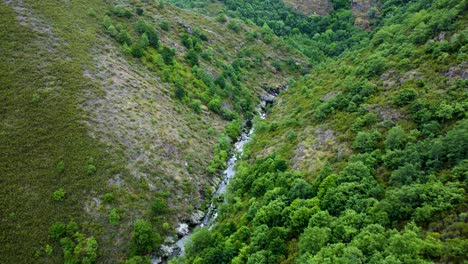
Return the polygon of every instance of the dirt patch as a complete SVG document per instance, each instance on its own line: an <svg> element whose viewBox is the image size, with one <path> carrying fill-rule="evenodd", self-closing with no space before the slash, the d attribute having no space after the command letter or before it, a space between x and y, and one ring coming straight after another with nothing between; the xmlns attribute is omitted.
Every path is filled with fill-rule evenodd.
<svg viewBox="0 0 468 264"><path fill-rule="evenodd" d="M386 120L394 121L394 122L404 118L404 115L397 109L392 108L387 106L379 106L375 105L373 106L369 106L368 110L378 115L379 118L383 121L388 121Z"/></svg>
<svg viewBox="0 0 468 264"><path fill-rule="evenodd" d="M31 28L34 32L38 33L39 39L38 39L43 45L39 45L51 52L55 51L61 42L58 37L54 34L53 30L49 23L34 12L31 8L26 5L23 0L2 0L6 5L13 9L17 20L20 25L26 26Z"/></svg>
<svg viewBox="0 0 468 264"><path fill-rule="evenodd" d="M452 67L450 67L448 71L442 73L442 75L448 78L453 79L461 79L465 80L468 79L468 62L465 61L456 66Z"/></svg>
<svg viewBox="0 0 468 264"><path fill-rule="evenodd" d="M337 140L335 133L333 130L323 127L319 127L317 128L311 128L307 129L302 133L305 135L313 135L313 137L300 142L295 150L295 155L292 160L292 167L296 170L305 170L309 173L313 173L321 168L326 160L331 159L338 159L345 155L350 151L346 144Z"/></svg>
<svg viewBox="0 0 468 264"><path fill-rule="evenodd" d="M305 14L306 15L316 15L323 16L328 15L332 8L330 1L326 0L284 0L284 3L291 6L292 8Z"/></svg>

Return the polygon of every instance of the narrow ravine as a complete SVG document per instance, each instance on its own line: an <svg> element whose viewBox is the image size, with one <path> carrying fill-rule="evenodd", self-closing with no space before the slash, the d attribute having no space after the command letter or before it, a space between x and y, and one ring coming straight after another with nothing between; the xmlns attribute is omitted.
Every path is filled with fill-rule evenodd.
<svg viewBox="0 0 468 264"><path fill-rule="evenodd" d="M227 163L227 168L223 172L223 178L215 192L214 191L213 197L209 206L205 212L205 215L199 224L198 224L185 235L178 239L171 247L172 254L167 258L169 259L164 259L158 256L152 256L152 264L156 264L165 263L169 260L175 257L184 255L185 244L188 240L192 234L194 229L198 227L206 227L210 228L214 223L217 217L217 205L220 198L226 193L228 184L232 178L235 174L235 166L239 155L242 155L243 149L245 144L249 142L251 136L255 128L252 127L247 130L245 129L242 133L239 139L234 146L234 150L230 158ZM260 117L264 117L263 109Z"/></svg>
<svg viewBox="0 0 468 264"><path fill-rule="evenodd" d="M165 257L161 257L156 255L152 255L152 264L162 264L167 263L167 261L173 258L184 255L185 245L192 234L194 229L198 227L206 227L210 228L215 222L218 214L217 209L217 205L227 191L227 187L230 181L235 174L235 166L238 158L242 155L245 144L249 142L254 131L254 127L251 121L248 121L247 125L244 129L241 135L235 144L233 153L227 162L227 167L223 172L223 178L213 195L213 197L209 206L206 210L203 219L196 225L170 245L164 245L161 247L161 251L166 251ZM258 116L263 120L266 116L266 110L267 106L273 103L279 92L287 87L287 85L283 85L273 89L268 94L268 95L262 98L258 111ZM188 230L188 225L184 224L180 224L178 228L184 228Z"/></svg>
<svg viewBox="0 0 468 264"><path fill-rule="evenodd" d="M250 140L250 136L252 135L254 128L252 127L247 131L243 131L239 139L235 144L234 152L230 158L227 163L227 167L223 173L223 178L214 194L211 202L202 221L195 227L206 227L210 228L214 224L218 214L217 209L217 205L220 198L226 193L228 184L232 178L235 174L235 167L237 160L238 156L242 154L244 146ZM183 256L185 252L184 251L185 243L191 237L192 232L184 236L177 241L176 244L180 249L179 256Z"/></svg>

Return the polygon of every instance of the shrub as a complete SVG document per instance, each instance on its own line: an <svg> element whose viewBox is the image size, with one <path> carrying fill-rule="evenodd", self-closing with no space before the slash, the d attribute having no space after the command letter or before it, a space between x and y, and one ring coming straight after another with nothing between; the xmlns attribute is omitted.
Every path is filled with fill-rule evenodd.
<svg viewBox="0 0 468 264"><path fill-rule="evenodd" d="M91 164L89 166L88 164L87 170L87 174L89 175L93 175L95 174L97 170L95 166Z"/></svg>
<svg viewBox="0 0 468 264"><path fill-rule="evenodd" d="M113 193L107 193L102 196L103 201L107 202L109 203L114 201L115 199L115 197Z"/></svg>
<svg viewBox="0 0 468 264"><path fill-rule="evenodd" d="M358 132L358 133L352 145L355 149L361 152L371 152L377 147L378 141L381 137L381 135L378 131L375 131L371 132Z"/></svg>
<svg viewBox="0 0 468 264"><path fill-rule="evenodd" d="M241 28L238 22L234 20L230 20L228 24L228 28L232 30L237 33L239 33L241 30Z"/></svg>
<svg viewBox="0 0 468 264"><path fill-rule="evenodd" d="M162 214L167 213L168 209L166 202L167 201L163 198L156 198L153 203L151 207L152 214L156 216Z"/></svg>
<svg viewBox="0 0 468 264"><path fill-rule="evenodd" d="M144 255L150 253L153 249L157 247L160 242L160 237L154 232L153 228L150 223L144 220L137 220L134 224L132 234L131 233L132 239L132 250L134 254Z"/></svg>
<svg viewBox="0 0 468 264"><path fill-rule="evenodd" d="M138 7L136 8L136 12L138 16L142 16L144 14L144 10L142 8Z"/></svg>
<svg viewBox="0 0 468 264"><path fill-rule="evenodd" d="M220 14L217 16L216 16L215 20L220 23L224 23L223 24L227 22L227 18L225 14L222 13Z"/></svg>
<svg viewBox="0 0 468 264"><path fill-rule="evenodd" d="M55 201L63 201L65 197L66 193L64 190L65 189L60 188L62 189L59 189L53 192L52 197Z"/></svg>
<svg viewBox="0 0 468 264"><path fill-rule="evenodd" d="M385 140L385 144L386 148L391 150L398 149L402 147L403 147L407 140L406 135L403 129L399 126L396 126L389 130Z"/></svg>
<svg viewBox="0 0 468 264"><path fill-rule="evenodd" d="M222 103L221 98L217 97L214 97L208 104L208 108L212 111L218 113L219 113L221 109L221 105Z"/></svg>
<svg viewBox="0 0 468 264"><path fill-rule="evenodd" d="M161 22L160 27L161 29L167 32L168 30L169 32L170 26L169 28L169 24L168 22L164 20L164 21Z"/></svg>
<svg viewBox="0 0 468 264"><path fill-rule="evenodd" d="M174 60L175 54L175 50L164 46L161 51L161 56L162 56L165 63L165 64L170 65L172 65Z"/></svg>
<svg viewBox="0 0 468 264"><path fill-rule="evenodd" d="M133 16L132 12L128 9L121 6L114 6L112 9L112 13L117 16L120 17L131 18Z"/></svg>
<svg viewBox="0 0 468 264"><path fill-rule="evenodd" d="M193 109L197 114L201 114L202 112L201 101L196 99L197 100L193 100L191 106Z"/></svg>
<svg viewBox="0 0 468 264"><path fill-rule="evenodd" d="M394 99L394 103L398 106L402 106L406 105L415 100L418 95L418 94L415 89L409 88L405 88L407 89L402 89L399 93Z"/></svg>
<svg viewBox="0 0 468 264"><path fill-rule="evenodd" d="M134 256L124 262L124 264L151 264L151 259L147 256Z"/></svg>
<svg viewBox="0 0 468 264"><path fill-rule="evenodd" d="M61 223L53 223L49 229L49 238L55 240L57 240L63 236L66 232L66 228L65 224Z"/></svg>
<svg viewBox="0 0 468 264"><path fill-rule="evenodd" d="M236 140L241 134L242 130L241 123L239 120L235 120L230 122L229 122L227 126L226 127L226 133L232 140Z"/></svg>
<svg viewBox="0 0 468 264"><path fill-rule="evenodd" d="M141 34L145 32L147 32L147 30L149 27L149 26L145 20L141 19L139 19L136 24L136 31Z"/></svg>
<svg viewBox="0 0 468 264"><path fill-rule="evenodd" d="M190 66L194 66L199 64L199 58L198 53L194 50L189 50L185 57Z"/></svg>
<svg viewBox="0 0 468 264"><path fill-rule="evenodd" d="M60 161L57 165L57 167L56 168L59 173L63 173L65 169L65 163L62 161Z"/></svg>
<svg viewBox="0 0 468 264"><path fill-rule="evenodd" d="M45 247L45 252L47 256L51 256L53 253L53 247L51 245L47 244Z"/></svg>
<svg viewBox="0 0 468 264"><path fill-rule="evenodd" d="M119 225L121 217L120 216L117 209L115 208L114 208L110 211L109 218L109 223L115 226Z"/></svg>
<svg viewBox="0 0 468 264"><path fill-rule="evenodd" d="M129 34L126 30L122 29L118 34L116 40L121 44L125 44L130 45L132 44L132 40Z"/></svg>

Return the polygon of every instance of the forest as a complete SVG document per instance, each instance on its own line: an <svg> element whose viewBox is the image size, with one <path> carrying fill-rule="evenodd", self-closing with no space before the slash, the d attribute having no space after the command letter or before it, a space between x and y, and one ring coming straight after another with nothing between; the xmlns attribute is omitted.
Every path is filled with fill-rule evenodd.
<svg viewBox="0 0 468 264"><path fill-rule="evenodd" d="M227 13L256 23L269 25L276 34L293 40L297 36L274 25L283 25L298 29L310 45L321 50L323 58L308 75L294 82L280 97L266 120L256 119L254 138L243 155L234 180L226 197L228 203L220 205L220 218L212 229L200 228L186 246L187 255L170 263L464 263L468 246L467 233L467 122L465 116L467 104L467 78L461 76L467 59L467 1L385 1L381 3L372 31L363 33L358 29L349 32L344 25L335 27L336 21L345 24L346 19L332 19L346 13L346 6L334 2L335 12L325 19L324 28L310 29L317 34L310 38L308 30L290 22L280 14L288 8L257 2L227 1ZM336 34L342 29L353 35L336 39ZM314 40L335 51L331 53L314 44ZM457 65L462 69L459 76L446 74L456 69ZM327 32L332 32L326 42L321 40ZM304 52L315 63L314 57Z"/></svg>

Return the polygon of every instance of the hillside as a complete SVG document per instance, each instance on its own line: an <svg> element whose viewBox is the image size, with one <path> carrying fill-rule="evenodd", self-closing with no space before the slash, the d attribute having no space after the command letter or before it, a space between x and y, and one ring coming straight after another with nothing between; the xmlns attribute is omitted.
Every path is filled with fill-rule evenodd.
<svg viewBox="0 0 468 264"><path fill-rule="evenodd" d="M237 173L227 195L227 204L221 206L217 224L209 230L201 227L186 246L187 255L172 263L464 263L467 259L467 142L467 29L466 1L445 1L385 1L379 9L380 17L369 37L338 57L315 65L308 75L297 80L281 93L265 119L256 119L254 136L237 167Z"/></svg>
<svg viewBox="0 0 468 264"><path fill-rule="evenodd" d="M178 221L183 221L195 209L204 207L213 187L219 180L215 173L225 164L218 141L232 141L225 133L235 138L242 122L252 116L259 101L258 96L300 74L299 68L308 68L302 56L288 49L277 40L274 45L265 44L259 37L259 28L236 21L218 21L161 3L153 4L135 1L75 1L58 4L54 1L0 1L1 46L0 81L1 87L0 170L1 263L59 263L64 261L119 262L138 252L147 253L161 243L160 238L154 239L155 245L148 249L141 249L131 241L131 233L135 221L140 219L150 223L161 238L172 233Z"/></svg>
<svg viewBox="0 0 468 264"><path fill-rule="evenodd" d="M148 264L160 257L170 263L236 263L260 264L283 263L465 263L468 259L467 175L468 37L468 0L309 0L170 0L166 1L126 0L84 0L64 1L4 0L0 2L0 212L0 263L107 263ZM172 242L181 237L181 225L197 226L199 216L214 207L213 226L197 228L185 245L185 255L172 257ZM234 157L235 174L222 197L215 196L230 156ZM233 150L233 145L252 123L254 132L240 154Z"/></svg>

